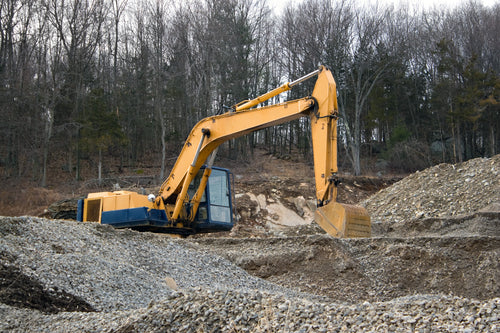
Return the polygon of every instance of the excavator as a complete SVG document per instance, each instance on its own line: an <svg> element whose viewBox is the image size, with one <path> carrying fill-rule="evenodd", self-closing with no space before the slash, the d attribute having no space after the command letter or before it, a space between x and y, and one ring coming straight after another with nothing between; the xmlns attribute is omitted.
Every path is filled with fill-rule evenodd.
<svg viewBox="0 0 500 333"><path fill-rule="evenodd" d="M292 82L288 82L254 99L240 102L225 113L208 117L198 122L191 131L168 177L162 184L158 194L143 195L129 191L123 191L88 193L87 198L78 201L77 220L84 222L93 221L111 225L117 228L129 228L187 236L197 233L225 231L231 230L234 225L232 203L232 175L229 170L213 166L218 147L224 142L258 130L288 122L303 117L309 117L312 136L317 207L314 220L330 235L338 238L371 237L370 218L366 210L362 207L336 202L339 180L337 176L337 120L339 116L336 95L336 84L330 70L321 65L318 69ZM311 96L267 106L258 106L264 102L317 75L316 82Z"/></svg>

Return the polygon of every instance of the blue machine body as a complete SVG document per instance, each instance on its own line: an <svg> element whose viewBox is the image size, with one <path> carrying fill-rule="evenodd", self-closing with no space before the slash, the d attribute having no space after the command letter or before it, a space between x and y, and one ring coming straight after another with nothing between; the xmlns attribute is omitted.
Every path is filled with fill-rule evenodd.
<svg viewBox="0 0 500 333"><path fill-rule="evenodd" d="M200 233L227 231L231 230L233 226L232 193L231 189L232 179L232 175L230 171L226 169L217 167L212 167L212 171L208 181L193 222L183 221L177 221L180 223L169 221L165 210L159 209L150 209L147 207L142 207L105 211L101 212L101 224L109 224L116 228L130 228L143 231L148 231L170 233L185 235ZM188 191L189 197L192 198L198 187L205 167L203 167L190 185ZM78 221L83 221L84 200L78 201L77 218ZM184 208L188 211L192 210L188 203Z"/></svg>

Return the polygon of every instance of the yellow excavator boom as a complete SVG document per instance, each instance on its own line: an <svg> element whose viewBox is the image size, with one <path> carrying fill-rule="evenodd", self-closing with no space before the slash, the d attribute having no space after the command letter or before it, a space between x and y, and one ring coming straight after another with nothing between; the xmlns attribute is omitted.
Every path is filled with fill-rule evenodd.
<svg viewBox="0 0 500 333"><path fill-rule="evenodd" d="M155 203L158 207L162 203L175 205L167 214L169 219L175 220L181 218L182 208L189 199L187 195L188 187L202 166L216 148L224 142L261 129L284 123L306 116L310 117L314 159L316 193L319 211L315 219L318 224L331 235L338 237L367 237L371 236L370 219L364 208L336 203L337 189L337 128L338 108L336 94L336 84L330 71L321 65L319 69L293 82L288 83L252 100L239 103L235 106L233 111L220 115L205 118L195 125L188 137L180 154L169 176L162 185ZM264 107L251 108L316 75L318 76L312 96Z"/></svg>

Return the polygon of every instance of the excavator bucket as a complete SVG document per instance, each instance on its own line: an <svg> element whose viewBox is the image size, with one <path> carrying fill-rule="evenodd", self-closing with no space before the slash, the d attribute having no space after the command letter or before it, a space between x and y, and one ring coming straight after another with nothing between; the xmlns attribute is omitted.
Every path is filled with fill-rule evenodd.
<svg viewBox="0 0 500 333"><path fill-rule="evenodd" d="M337 202L331 202L323 206L318 207L315 213L315 222L323 228L326 232L332 236L342 238L369 237L371 236L371 227L370 218L365 208L358 206L346 204L341 204Z"/></svg>

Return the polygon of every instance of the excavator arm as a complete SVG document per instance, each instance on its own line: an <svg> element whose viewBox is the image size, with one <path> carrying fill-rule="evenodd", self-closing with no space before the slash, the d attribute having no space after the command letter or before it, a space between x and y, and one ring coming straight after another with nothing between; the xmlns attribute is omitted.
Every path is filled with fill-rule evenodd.
<svg viewBox="0 0 500 333"><path fill-rule="evenodd" d="M312 136L314 159L316 194L318 207L314 220L333 237L370 237L370 219L364 208L336 203L338 179L336 178L337 168L337 125L338 111L335 82L331 72L323 65L319 69L295 81L288 83L252 100L239 103L230 111L224 114L205 118L196 124L190 133L177 160L168 177L161 186L158 196L146 204L146 198L130 192L105 192L89 194L89 200L102 200L93 202L84 202L88 206L100 206L101 213L89 213L102 223L102 216L106 210L106 218L120 227L134 225L133 218L128 216L139 209L142 216L147 214L138 208L147 209L148 218L158 225L163 225L168 232L190 229L196 218L199 205L210 178L213 162L217 149L222 143L258 130L292 121L304 117L309 117ZM318 76L312 95L303 98L268 106L256 107L263 102L316 75ZM197 187L196 192L188 192L194 183ZM83 208L83 221L90 214ZM126 220L128 224L116 221L120 219ZM121 198L128 195L129 199ZM150 218L151 213L157 214ZM200 178L200 171L204 169Z"/></svg>
<svg viewBox="0 0 500 333"><path fill-rule="evenodd" d="M369 216L362 208L336 204L337 186L339 182L336 177L337 169L337 127L338 109L336 95L336 84L330 71L322 65L319 69L293 82L286 84L251 101L245 101L235 106L233 111L220 115L206 118L197 123L190 133L178 158L169 176L161 187L155 202L157 209L163 205L167 206L167 215L170 220L187 219L194 219L195 211L187 212L188 216L182 216L183 208L187 205L196 209L199 199L196 195L191 198L187 195L188 188L202 166L218 146L227 141L261 129L281 124L303 117L310 117L314 159L316 194L319 210L316 220L328 233L338 237L347 236L349 232L348 227L359 229L355 236L369 236ZM317 74L318 76L312 96L264 107L251 108L285 91ZM348 215L356 216L356 226L345 221ZM202 179L208 179L212 163L208 163ZM197 193L203 192L206 181L201 181Z"/></svg>

